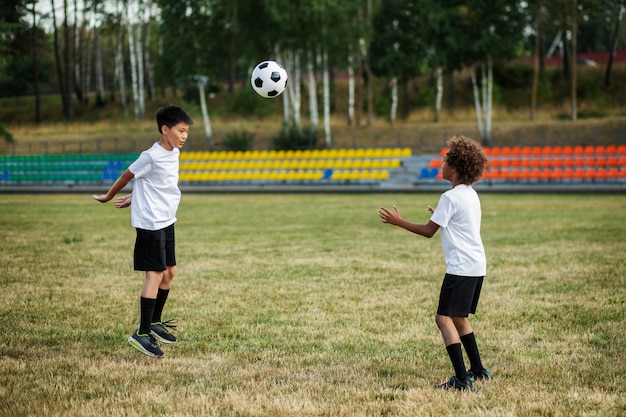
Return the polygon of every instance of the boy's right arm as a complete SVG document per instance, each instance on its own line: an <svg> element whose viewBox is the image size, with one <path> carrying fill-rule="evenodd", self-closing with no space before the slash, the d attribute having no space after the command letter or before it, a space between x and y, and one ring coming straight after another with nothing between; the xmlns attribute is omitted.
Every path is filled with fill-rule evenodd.
<svg viewBox="0 0 626 417"><path fill-rule="evenodd" d="M134 174L127 168L122 175L118 178L105 195L92 195L93 199L102 203L108 202L120 191L134 178Z"/></svg>

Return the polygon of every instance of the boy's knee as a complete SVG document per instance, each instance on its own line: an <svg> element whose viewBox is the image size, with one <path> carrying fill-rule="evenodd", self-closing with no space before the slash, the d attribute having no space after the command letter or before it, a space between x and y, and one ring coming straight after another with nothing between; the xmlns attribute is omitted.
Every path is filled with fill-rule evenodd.
<svg viewBox="0 0 626 417"><path fill-rule="evenodd" d="M168 283L172 281L176 273L176 269L175 266L168 266L164 272L163 279L163 281L168 282Z"/></svg>
<svg viewBox="0 0 626 417"><path fill-rule="evenodd" d="M452 319L451 317L446 316L438 314L435 317L435 322L437 325L439 329L441 329L453 324Z"/></svg>

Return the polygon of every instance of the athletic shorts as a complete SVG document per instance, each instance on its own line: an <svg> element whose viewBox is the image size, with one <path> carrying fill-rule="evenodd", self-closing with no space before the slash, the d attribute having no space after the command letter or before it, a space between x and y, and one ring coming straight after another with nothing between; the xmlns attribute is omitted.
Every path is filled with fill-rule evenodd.
<svg viewBox="0 0 626 417"><path fill-rule="evenodd" d="M136 228L136 239L134 251L134 270L139 271L165 271L167 266L172 266L176 265L175 250L175 239L174 224L163 229L154 231Z"/></svg>
<svg viewBox="0 0 626 417"><path fill-rule="evenodd" d="M452 317L468 317L468 315L475 313L481 290L484 277L471 277L459 276L446 273L441 288L438 307L437 314Z"/></svg>

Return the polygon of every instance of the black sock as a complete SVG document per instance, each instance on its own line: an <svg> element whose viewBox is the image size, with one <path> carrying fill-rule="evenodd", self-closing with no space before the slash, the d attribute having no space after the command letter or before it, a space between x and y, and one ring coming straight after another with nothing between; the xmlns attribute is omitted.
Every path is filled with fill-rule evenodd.
<svg viewBox="0 0 626 417"><path fill-rule="evenodd" d="M141 297L140 300L141 314L141 318L139 330L139 334L150 334L151 330L150 329L151 322L153 315L155 309L156 299L147 298Z"/></svg>
<svg viewBox="0 0 626 417"><path fill-rule="evenodd" d="M462 342L469 359L470 363L470 369L473 373L478 374L483 370L483 366L481 360L474 333L469 334L465 335L460 338Z"/></svg>
<svg viewBox="0 0 626 417"><path fill-rule="evenodd" d="M467 374L460 343L456 343L447 346L446 348L454 369L456 375L460 380L465 380Z"/></svg>
<svg viewBox="0 0 626 417"><path fill-rule="evenodd" d="M161 321L162 312L170 291L169 289L161 289L159 288L153 315L152 318L152 323L156 323Z"/></svg>

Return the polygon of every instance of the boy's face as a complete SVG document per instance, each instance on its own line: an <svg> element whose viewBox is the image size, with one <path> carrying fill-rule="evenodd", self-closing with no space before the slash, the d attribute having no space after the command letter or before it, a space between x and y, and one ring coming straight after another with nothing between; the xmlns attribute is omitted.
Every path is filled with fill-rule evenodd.
<svg viewBox="0 0 626 417"><path fill-rule="evenodd" d="M170 150L177 148L182 148L186 141L188 137L189 133L189 126L186 122L181 122L176 125L170 128L165 125L163 125L161 129L162 135L161 144L165 149Z"/></svg>
<svg viewBox="0 0 626 417"><path fill-rule="evenodd" d="M453 178L455 171L446 161L446 157L444 157L444 160L442 166L442 178L451 182L453 181Z"/></svg>

